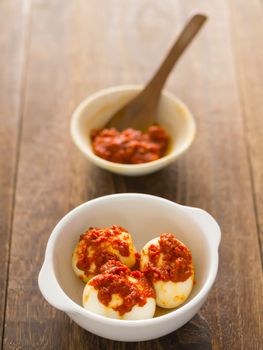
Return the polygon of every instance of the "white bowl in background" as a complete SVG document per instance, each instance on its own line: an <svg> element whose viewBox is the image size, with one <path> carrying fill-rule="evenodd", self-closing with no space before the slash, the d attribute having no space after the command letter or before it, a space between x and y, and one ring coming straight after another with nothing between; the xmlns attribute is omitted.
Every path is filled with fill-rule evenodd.
<svg viewBox="0 0 263 350"><path fill-rule="evenodd" d="M46 300L56 308L63 311L80 326L95 334L109 339L121 341L142 341L157 338L172 332L186 323L197 313L207 297L216 277L218 266L218 251L221 235L219 226L210 214L200 209L183 206L162 198L144 194L129 193L110 195L91 200L74 209L61 219L52 232L47 245L45 259L39 275L39 287ZM110 226L114 224L121 225L131 233L135 245L139 251L148 241L164 232L170 232L175 234L177 238L186 244L192 252L195 269L195 278L196 282L190 296L184 304L176 309L165 314L151 319L141 320L117 320L98 315L87 310L82 307L82 294L84 287L83 282L76 277L71 266L71 258L73 250L81 234L91 226Z"/></svg>
<svg viewBox="0 0 263 350"><path fill-rule="evenodd" d="M163 91L160 100L158 107L157 119L156 121L168 131L171 139L169 150L165 156L157 160L151 162L140 164L121 164L108 161L94 154L90 138L91 131L96 128L103 128L114 113L123 106L139 92L143 88L135 85L125 85L102 90L92 95L83 101L76 109L73 114L70 127L73 140L76 145L85 156L92 162L100 167L115 173L132 176L149 174L162 168L173 162L176 158L188 149L194 139L196 128L194 118L185 104L168 92Z"/></svg>

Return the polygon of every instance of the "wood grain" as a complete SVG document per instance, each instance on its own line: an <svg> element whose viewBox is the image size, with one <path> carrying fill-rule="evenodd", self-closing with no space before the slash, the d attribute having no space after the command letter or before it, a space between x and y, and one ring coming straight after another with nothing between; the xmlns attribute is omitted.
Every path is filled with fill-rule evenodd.
<svg viewBox="0 0 263 350"><path fill-rule="evenodd" d="M0 67L6 66L10 59L21 59L21 49L28 59L27 72L22 91L15 92L10 103L1 94L9 83L5 80L1 82L0 101L1 114L8 107L15 116L12 126L13 141L6 138L0 145L7 144L9 167L4 174L4 222L3 230L10 231L11 219L15 154L19 99L24 96L18 172L12 235L3 349L169 349L260 349L262 336L262 284L256 213L260 225L263 215L260 208L262 190L260 152L256 152L261 140L261 128L256 126L260 118L253 119L250 107L259 101L259 93L255 98L246 86L251 80L257 88L263 85L256 79L257 69L244 69L253 56L247 50L248 40L242 27L247 4L240 6L233 0L223 2L219 0L212 1L136 0L99 0L86 2L78 0L36 0L32 2L29 46L22 44L14 56L11 43L5 55L0 57ZM124 343L109 341L86 332L69 320L67 316L48 305L38 291L37 277L43 259L46 242L54 225L67 211L86 200L106 194L125 191L150 193L184 204L201 207L211 212L220 223L223 235L220 250L220 266L217 281L204 307L194 319L178 331L154 341L138 343ZM196 4L210 16L210 22L187 52L168 82L167 88L186 102L193 111L198 125L198 134L192 149L171 166L158 173L144 177L126 178L108 173L93 166L74 148L69 133L69 123L72 110L87 95L104 87L127 83L141 83L146 81L158 65L187 17ZM259 34L259 24L255 23L259 2L253 0L247 21ZM13 86L19 86L21 70L15 70ZM6 272L8 247L1 258ZM8 13L7 2L3 2L3 16ZM16 30L17 40L24 35ZM5 40L1 32L0 47ZM0 282L6 283L6 273ZM258 50L258 61L263 58ZM5 29L12 33L11 25ZM246 136L248 129L250 134L249 141ZM17 19L16 28L22 23Z"/></svg>
<svg viewBox="0 0 263 350"><path fill-rule="evenodd" d="M247 152L238 87L238 80L234 63L228 7L222 2L206 2L202 4L202 9L210 15L210 21L202 37L202 44L194 43L194 48L186 54L178 73L192 78L186 85L186 79L170 79L171 91L179 91L179 96L191 106L197 120L199 133L191 150L181 159L171 167L150 177L124 180L128 191L133 191L135 187L139 191L163 196L181 203L204 208L216 217L222 227L222 240L220 250L220 264L217 282L202 312L211 328L214 349L260 349L259 340L262 336L262 303L261 299L262 289L261 268L253 199L253 189L247 159ZM194 2L186 2L182 11L186 13L194 6ZM253 304L249 298L253 294ZM250 334L255 335L252 340ZM192 87L189 92L189 83Z"/></svg>
<svg viewBox="0 0 263 350"><path fill-rule="evenodd" d="M66 349L70 341L72 324L66 315L53 309L44 301L38 289L37 278L43 259L46 242L54 225L71 207L71 197L82 201L102 194L105 189L110 190L111 175L105 173L100 176L95 186L98 170L86 164L82 166L78 152L73 146L69 136L69 120L72 109L70 51L70 42L68 23L70 23L70 0L68 4L64 1L34 2L32 9L32 28L28 59L29 60L25 100L16 197L8 287L8 296L3 349L10 349L18 348L27 349ZM79 190L79 184L82 180L85 185L85 191Z"/></svg>
<svg viewBox="0 0 263 350"><path fill-rule="evenodd" d="M257 214L257 220L259 239L261 247L261 259L263 255L263 154L262 150L263 138L263 121L262 123L263 110L262 97L263 93L262 89L263 73L263 48L262 44L263 30L263 3L259 0L254 0L249 2L243 1L231 1L229 3L230 7L233 39L233 46L238 76L240 99L244 121L245 137L248 150L248 158L252 181L253 191L255 198L255 210ZM249 17L249 23L246 22Z"/></svg>
<svg viewBox="0 0 263 350"><path fill-rule="evenodd" d="M28 12L24 1L20 1L18 5L16 1L0 2L0 98L0 267L0 339L2 339L3 324L4 318L8 272L9 253L11 234L12 220L15 188L16 184L16 174L18 159L18 151L20 128L21 106L23 98L24 78L26 71L26 51L28 39Z"/></svg>

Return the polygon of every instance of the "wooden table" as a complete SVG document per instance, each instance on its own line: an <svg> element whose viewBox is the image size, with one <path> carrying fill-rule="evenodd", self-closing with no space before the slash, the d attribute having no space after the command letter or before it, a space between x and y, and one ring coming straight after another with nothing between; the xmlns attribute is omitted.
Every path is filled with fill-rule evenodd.
<svg viewBox="0 0 263 350"><path fill-rule="evenodd" d="M3 349L208 349L262 349L262 279L261 258L263 239L263 138L263 3L259 0L187 0L92 0L88 1L74 0L1 0L0 5L0 282L0 335ZM99 338L79 328L67 316L48 305L38 291L37 278L43 259L46 243L52 229L58 220L72 208L87 200L116 192L142 192L164 197L182 204L200 207L210 212L220 223L222 230L222 240L220 248L220 265L217 280L207 301L197 317L180 330L158 340L141 343L118 343ZM188 16L196 8L208 13L210 20L185 55L168 81L166 88L186 102L193 112L198 126L197 137L191 149L171 166L157 173L145 177L129 178L113 175L90 164L73 145L69 133L69 122L74 107L86 96L102 88L121 84L146 82L158 65Z"/></svg>

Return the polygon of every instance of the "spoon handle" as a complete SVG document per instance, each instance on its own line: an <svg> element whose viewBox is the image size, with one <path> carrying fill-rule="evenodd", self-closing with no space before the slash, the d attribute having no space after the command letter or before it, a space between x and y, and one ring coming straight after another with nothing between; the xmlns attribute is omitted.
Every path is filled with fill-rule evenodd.
<svg viewBox="0 0 263 350"><path fill-rule="evenodd" d="M153 124L156 119L157 113L157 108L162 88L169 74L177 61L194 37L207 19L206 15L200 14L194 14L186 24L176 41L161 65L153 77L142 91L119 110L115 113L107 124L107 128L114 127L119 130L124 130L128 127L144 131L146 131L149 126Z"/></svg>
<svg viewBox="0 0 263 350"><path fill-rule="evenodd" d="M147 85L144 90L146 94L151 94L152 98L157 100L156 103L158 102L158 98L165 82L169 74L173 68L175 64L189 44L195 36L206 20L207 16L200 14L195 14L189 20L182 31L166 57L161 65L157 71Z"/></svg>

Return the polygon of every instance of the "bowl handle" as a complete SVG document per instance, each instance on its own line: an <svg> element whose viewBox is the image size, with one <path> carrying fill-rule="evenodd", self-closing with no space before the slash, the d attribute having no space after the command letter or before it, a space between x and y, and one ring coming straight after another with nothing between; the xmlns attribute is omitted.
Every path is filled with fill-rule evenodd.
<svg viewBox="0 0 263 350"><path fill-rule="evenodd" d="M44 298L53 306L58 309L67 313L72 313L72 311L69 307L68 304L70 300L64 293L61 289L57 281L53 270L49 264L47 260L45 260L40 271L38 278L38 282L39 288Z"/></svg>
<svg viewBox="0 0 263 350"><path fill-rule="evenodd" d="M209 213L202 209L190 207L187 207L187 210L191 211L191 213L195 221L201 225L199 226L205 227L205 230L207 238L213 246L217 248L218 250L221 239L221 230L219 225L217 222Z"/></svg>

